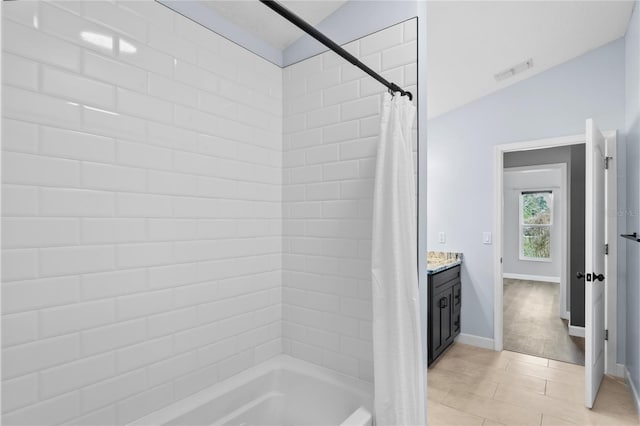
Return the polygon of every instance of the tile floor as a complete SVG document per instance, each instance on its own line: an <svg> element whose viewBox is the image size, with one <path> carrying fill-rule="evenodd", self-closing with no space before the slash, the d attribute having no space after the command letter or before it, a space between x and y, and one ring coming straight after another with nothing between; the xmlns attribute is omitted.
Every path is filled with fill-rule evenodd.
<svg viewBox="0 0 640 426"><path fill-rule="evenodd" d="M527 425L543 426L556 425L602 425L619 426L640 424L630 393L623 381L606 376L601 386L594 408L590 410L584 407L584 367L577 365L508 351L498 352L456 343L428 369L428 425L433 426L454 425L458 426Z"/></svg>
<svg viewBox="0 0 640 426"><path fill-rule="evenodd" d="M559 284L555 283L505 279L503 296L504 300L504 348L513 351L577 364L584 365L584 338L569 336L567 321L559 318Z"/></svg>

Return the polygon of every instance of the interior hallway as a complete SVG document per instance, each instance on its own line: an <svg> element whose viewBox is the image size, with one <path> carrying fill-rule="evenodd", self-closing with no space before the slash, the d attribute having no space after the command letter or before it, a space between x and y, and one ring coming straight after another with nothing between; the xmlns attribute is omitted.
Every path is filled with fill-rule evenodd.
<svg viewBox="0 0 640 426"><path fill-rule="evenodd" d="M555 283L521 280L504 279L503 305L504 309L504 349L575 364L584 365L584 338L568 335L568 321L559 318L559 284Z"/></svg>
<svg viewBox="0 0 640 426"><path fill-rule="evenodd" d="M428 370L428 422L429 426L452 425L478 426L501 425L609 425L616 426L640 424L630 393L623 381L605 376L593 409L584 408L584 367L509 351L497 352L456 343Z"/></svg>

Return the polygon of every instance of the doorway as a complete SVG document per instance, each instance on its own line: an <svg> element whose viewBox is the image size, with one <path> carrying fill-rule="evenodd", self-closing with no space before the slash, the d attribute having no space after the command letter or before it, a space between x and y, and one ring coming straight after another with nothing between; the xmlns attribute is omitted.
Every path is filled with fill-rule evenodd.
<svg viewBox="0 0 640 426"><path fill-rule="evenodd" d="M580 336L570 335L571 304L571 285L579 287L569 275L569 270L581 269L584 262L584 233L576 233L569 238L570 223L573 215L577 225L584 227L584 208L584 188L584 169L579 163L584 161L584 144L534 150L509 152L504 154L503 187L503 297L504 349L536 356L584 365L584 332ZM584 309L574 309L572 330L584 327ZM584 295L575 294L573 299L584 300ZM574 256L569 255L572 247Z"/></svg>
<svg viewBox="0 0 640 426"><path fill-rule="evenodd" d="M598 269L593 262L593 232L594 228L584 226L585 240L589 238L589 244L585 244L587 251L582 268L577 270L585 280L585 338L585 359L588 366L585 370L585 383L589 384L585 389L585 405L591 408L603 373L617 375L616 360L616 309L617 299L615 266L616 262L615 243L607 247L598 245L598 249L608 249L608 255L604 257L604 269L607 279L605 283L598 287L593 273L586 274L585 267ZM503 213L504 158L506 153L585 144L587 148L585 164L591 165L586 169L585 223L592 223L593 217L589 210L593 211L596 204L590 204L592 176L595 157L592 150L595 146L592 136L597 130L591 120L587 120L587 134L499 145L495 147L495 174L494 189L496 213L494 264L494 349L501 352L504 347L504 318L503 314L504 302L503 261L504 252ZM604 198L598 209L603 213L616 207L616 175L614 166L609 168L603 186ZM616 132L607 132L599 134L602 142L598 144L602 159L602 167L615 161ZM614 215L600 214L604 236L603 242L609 241L616 242L616 219ZM600 288L603 298L595 300L593 290ZM604 361L598 365L591 363L594 359ZM602 324L593 321L598 318L603 318ZM576 270L569 269L568 274L576 274ZM572 299L572 306L577 302ZM602 325L602 332L597 331Z"/></svg>

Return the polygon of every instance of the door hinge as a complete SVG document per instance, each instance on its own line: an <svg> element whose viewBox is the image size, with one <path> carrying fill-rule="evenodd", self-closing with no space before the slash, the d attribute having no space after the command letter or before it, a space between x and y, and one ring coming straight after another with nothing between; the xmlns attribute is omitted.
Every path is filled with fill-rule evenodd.
<svg viewBox="0 0 640 426"><path fill-rule="evenodd" d="M609 331L608 329L604 331L604 340L607 341L608 341L609 337Z"/></svg>
<svg viewBox="0 0 640 426"><path fill-rule="evenodd" d="M614 158L610 156L606 156L604 160L604 167L607 171L609 168L610 160L611 160Z"/></svg>
<svg viewBox="0 0 640 426"><path fill-rule="evenodd" d="M609 244L605 244L604 252L606 256L607 255L609 254Z"/></svg>

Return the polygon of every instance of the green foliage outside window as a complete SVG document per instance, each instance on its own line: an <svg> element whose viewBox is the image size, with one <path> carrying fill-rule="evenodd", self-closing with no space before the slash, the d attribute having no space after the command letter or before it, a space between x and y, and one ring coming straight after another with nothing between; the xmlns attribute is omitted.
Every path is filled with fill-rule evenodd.
<svg viewBox="0 0 640 426"><path fill-rule="evenodd" d="M552 212L551 208L552 202L552 193L548 192L536 192L532 193L522 193L521 198L521 256L525 258L544 259L549 259L551 256L551 236Z"/></svg>

